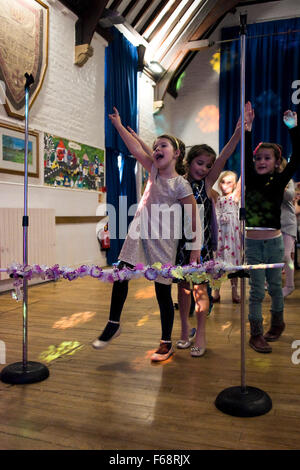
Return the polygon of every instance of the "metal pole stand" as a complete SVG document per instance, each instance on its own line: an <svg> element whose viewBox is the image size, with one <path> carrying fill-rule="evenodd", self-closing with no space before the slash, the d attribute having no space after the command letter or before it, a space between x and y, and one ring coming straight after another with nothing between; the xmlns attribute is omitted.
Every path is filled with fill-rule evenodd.
<svg viewBox="0 0 300 470"><path fill-rule="evenodd" d="M245 278L250 275L243 271L238 274L229 275L228 277L233 277L237 276L241 278L241 385L228 388L222 391L217 397L215 403L216 407L221 411L231 416L244 417L251 417L263 415L270 411L272 407L272 403L271 399L267 393L257 388L246 386L245 373ZM245 220L246 216L245 207L245 121L244 117L245 113L245 53L246 33L247 15L244 14L240 16L240 33L241 55L241 85L240 89L241 126L241 207L240 211L241 245L241 255L242 265L245 261Z"/></svg>
<svg viewBox="0 0 300 470"><path fill-rule="evenodd" d="M0 377L2 382L10 384L25 384L38 382L46 379L49 375L49 369L44 365L37 362L27 361L27 342L28 338L27 329L28 318L27 320L28 308L28 280L23 277L23 361L6 366L2 371ZM28 123L29 101L29 88L34 82L33 76L25 73L26 82L25 85L25 144L24 167L24 213L22 225L23 227L23 264L24 266L28 265L28 233L29 219L27 214L28 210Z"/></svg>

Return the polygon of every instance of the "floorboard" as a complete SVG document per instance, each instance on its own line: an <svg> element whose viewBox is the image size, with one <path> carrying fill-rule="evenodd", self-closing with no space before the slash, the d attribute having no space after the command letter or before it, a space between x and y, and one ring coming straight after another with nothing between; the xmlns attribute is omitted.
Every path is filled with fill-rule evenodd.
<svg viewBox="0 0 300 470"><path fill-rule="evenodd" d="M248 347L249 325L246 321L246 385L261 388L270 395L273 405L269 413L255 418L237 418L220 412L214 405L216 397L224 388L241 385L240 346L240 306L231 303L229 280L221 288L221 303L215 304L207 323L207 354L201 358L191 358L189 350L176 350L174 356L164 363L154 364L150 362L151 353L156 349L160 336L159 313L152 283L143 279L131 281L122 321L122 334L104 351L94 351L90 345L106 323L110 300L111 286L88 277L74 281L63 280L29 287L28 318L28 360L42 362L48 366L51 375L44 381L28 385L9 385L0 381L0 449L5 450L229 450L299 450L300 438L300 364L292 363L292 354L300 361L300 350L292 349L292 343L300 338L300 272L296 271L296 289L285 301L286 329L281 339L272 345L273 353L265 355L259 354ZM8 364L22 361L22 303L12 299L10 293L0 294L0 339L5 345L5 363L0 364L0 371ZM265 328L269 323L270 299L266 292L263 308ZM179 339L180 331L179 313L176 311L173 335L174 342ZM173 297L176 302L176 286L173 285ZM191 326L196 326L196 319L191 317Z"/></svg>

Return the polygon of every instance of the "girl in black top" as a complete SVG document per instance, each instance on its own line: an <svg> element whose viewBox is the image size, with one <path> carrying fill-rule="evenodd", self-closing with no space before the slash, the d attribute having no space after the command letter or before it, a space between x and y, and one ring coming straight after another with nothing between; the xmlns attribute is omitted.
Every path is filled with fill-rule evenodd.
<svg viewBox="0 0 300 470"><path fill-rule="evenodd" d="M251 131L254 114L251 104L247 102L245 112L246 125L245 146L245 184L246 188L245 197L246 219L246 258L248 264L273 263L282 263L284 254L283 242L280 227L280 211L284 190L288 182L296 171L299 164L300 152L299 138L296 113L289 111L285 111L283 119L289 130L292 141L293 151L289 162L283 172L278 172L282 158L280 145L272 143L260 143L252 154L251 139ZM256 352L267 353L272 351L268 342L276 341L280 336L286 326L283 320L283 304L281 269L277 268L268 269L250 270L250 285L249 312L250 330L251 334L249 344ZM265 279L267 280L268 290L271 297L271 326L268 332L263 336L262 302L265 294Z"/></svg>

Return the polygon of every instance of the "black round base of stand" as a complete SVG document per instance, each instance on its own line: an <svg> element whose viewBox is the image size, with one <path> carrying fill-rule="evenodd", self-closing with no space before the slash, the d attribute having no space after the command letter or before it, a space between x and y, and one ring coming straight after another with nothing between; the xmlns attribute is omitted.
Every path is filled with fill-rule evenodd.
<svg viewBox="0 0 300 470"><path fill-rule="evenodd" d="M1 381L8 384L26 384L38 382L42 381L49 377L49 371L47 367L41 363L29 361L24 368L23 362L19 362L6 366L2 371L0 376Z"/></svg>
<svg viewBox="0 0 300 470"><path fill-rule="evenodd" d="M224 413L232 416L243 417L253 417L265 414L271 410L272 406L272 401L267 393L257 388L251 387L234 386L226 389L221 392L216 399L215 404L218 409Z"/></svg>

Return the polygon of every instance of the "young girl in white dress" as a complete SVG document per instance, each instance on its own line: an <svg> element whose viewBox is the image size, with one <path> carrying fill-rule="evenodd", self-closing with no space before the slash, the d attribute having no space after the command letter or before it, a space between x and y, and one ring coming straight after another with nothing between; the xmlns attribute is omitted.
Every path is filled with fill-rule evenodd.
<svg viewBox="0 0 300 470"><path fill-rule="evenodd" d="M185 146L180 140L173 136L163 135L156 139L151 156L134 136L123 126L117 109L114 107L114 112L108 116L130 152L142 165L149 173L149 179L119 256L119 269L126 267L132 270L138 264L151 265L157 262L174 265L176 257L178 239L174 218L170 216L172 211L178 203L184 207L189 206L192 210L191 223L196 242L200 223L196 202L189 182L180 175ZM162 336L159 347L150 358L155 362L167 360L173 353L171 337L174 318L174 309L171 294L172 280L159 275L155 281L155 291L160 310ZM114 281L112 292L109 318L106 326L101 334L91 345L96 349L102 349L108 346L111 341L120 335L121 331L120 321L123 308L128 292L128 280ZM200 263L200 248L195 242L190 252L190 262ZM164 235L163 228L165 229L168 222L169 233Z"/></svg>
<svg viewBox="0 0 300 470"><path fill-rule="evenodd" d="M241 187L240 178L237 182L237 176L235 172L231 171L223 171L218 180L218 189L221 194L216 191L213 192L218 226L218 246L216 256L219 259L233 265L240 265L240 250L241 246L240 235L239 209L240 205ZM232 293L232 299L233 303L240 303L240 299L237 292L238 282L237 278L231 279ZM213 300L215 302L220 302L220 297L219 290L215 290Z"/></svg>

